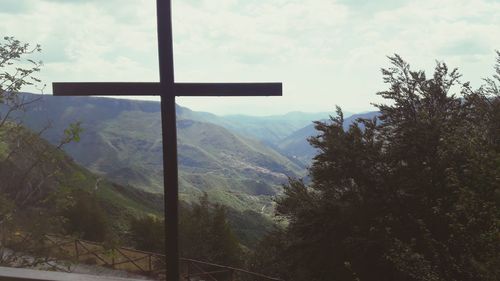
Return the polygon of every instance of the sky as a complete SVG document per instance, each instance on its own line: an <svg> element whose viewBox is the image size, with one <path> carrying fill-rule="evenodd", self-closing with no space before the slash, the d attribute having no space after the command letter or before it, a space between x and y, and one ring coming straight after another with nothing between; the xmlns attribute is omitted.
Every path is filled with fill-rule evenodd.
<svg viewBox="0 0 500 281"><path fill-rule="evenodd" d="M347 111L354 112L373 110L371 103L383 102L376 93L388 88L383 84L380 69L389 66L387 56L398 53L415 68L431 73L437 60L446 62L450 68L457 67L464 76L462 80L469 81L476 87L481 86L481 79L492 75L496 51L500 49L500 0L425 0L413 1L379 0L375 1L343 0L173 0L173 23L175 75L176 82L283 82L283 97L178 98L177 102L192 109L222 114L273 115L293 111L316 112L333 111L337 104ZM0 0L0 37L13 36L24 42L42 45L43 52L36 57L45 63L39 76L47 85L43 93L51 94L51 82L81 82L92 81L111 82L158 82L155 0Z"/></svg>

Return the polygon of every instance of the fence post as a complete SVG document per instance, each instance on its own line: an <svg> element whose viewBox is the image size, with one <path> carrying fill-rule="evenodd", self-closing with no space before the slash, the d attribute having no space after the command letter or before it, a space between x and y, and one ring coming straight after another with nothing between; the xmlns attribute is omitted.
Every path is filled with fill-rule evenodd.
<svg viewBox="0 0 500 281"><path fill-rule="evenodd" d="M115 250L113 247L112 252L112 268L115 269Z"/></svg>
<svg viewBox="0 0 500 281"><path fill-rule="evenodd" d="M148 257L149 259L149 260L148 264L150 273L152 272L152 256L150 253Z"/></svg>
<svg viewBox="0 0 500 281"><path fill-rule="evenodd" d="M231 274L230 280L233 281L235 281L235 270L233 270L235 269L231 270L230 274Z"/></svg>

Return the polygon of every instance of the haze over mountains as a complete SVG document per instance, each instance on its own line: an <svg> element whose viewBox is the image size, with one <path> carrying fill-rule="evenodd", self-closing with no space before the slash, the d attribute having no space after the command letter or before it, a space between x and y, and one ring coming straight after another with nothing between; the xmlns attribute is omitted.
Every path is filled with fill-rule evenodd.
<svg viewBox="0 0 500 281"><path fill-rule="evenodd" d="M318 134L315 128L315 123L310 123L310 124L302 128L295 131L279 141L276 145L278 150L292 158L297 160L305 164L309 164L311 160L317 153L316 149L311 146L308 141L309 138ZM378 112L366 112L368 113L354 114L355 115L345 114L344 117L346 117L344 120L344 129L346 129L354 122L359 118L366 119L371 119L378 115ZM322 118L317 120L326 121Z"/></svg>
<svg viewBox="0 0 500 281"><path fill-rule="evenodd" d="M312 121L328 118L328 113L306 113L294 112L280 116L256 117L240 115L218 116L210 113L193 111L184 107L177 106L179 158L179 178L181 199L190 202L206 191L212 200L240 210L259 210L263 212L271 211L272 197L279 193L282 185L290 177L303 177L307 174L306 168L315 152L307 143L307 137L315 134ZM41 130L49 121L52 125L43 135L50 143L56 143L60 138L64 128L73 122L80 121L84 130L79 143L73 143L65 147L65 151L78 163L98 174L122 185L128 185L151 192L162 192L162 159L160 107L158 102L100 98L92 97L62 97L44 96L42 100L32 105L26 112L24 119L27 126L35 130Z"/></svg>

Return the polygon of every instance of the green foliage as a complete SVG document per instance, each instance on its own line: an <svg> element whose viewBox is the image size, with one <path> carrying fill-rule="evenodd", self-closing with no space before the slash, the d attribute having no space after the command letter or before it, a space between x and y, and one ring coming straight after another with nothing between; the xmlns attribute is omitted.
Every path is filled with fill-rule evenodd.
<svg viewBox="0 0 500 281"><path fill-rule="evenodd" d="M248 210L244 211L240 211L236 210L226 207L226 211L229 224L234 234L243 246L250 249L254 249L257 244L266 234L268 232L274 229L275 223L271 218L259 213L252 211Z"/></svg>
<svg viewBox="0 0 500 281"><path fill-rule="evenodd" d="M65 228L67 233L71 234L75 234L86 240L102 242L106 240L110 236L109 220L105 211L101 206L98 199L95 195L79 189L77 189L72 192L73 202L63 211L62 215L66 218Z"/></svg>
<svg viewBox="0 0 500 281"><path fill-rule="evenodd" d="M257 245L253 252L247 257L247 267L250 271L257 272L270 276L280 276L286 280L293 280L288 271L290 267L289 259L286 255L286 250L290 243L284 231L280 229L275 229L262 238L262 239Z"/></svg>
<svg viewBox="0 0 500 281"><path fill-rule="evenodd" d="M130 227L131 238L134 242L136 248L141 250L160 253L164 253L165 249L165 235L164 220L151 215L140 218L135 218L131 220Z"/></svg>
<svg viewBox="0 0 500 281"><path fill-rule="evenodd" d="M51 126L46 124L36 133L27 130L23 125L23 113L28 110L30 105L39 101L41 97L34 97L25 95L20 92L26 86L38 87L41 82L36 76L43 64L32 59L33 55L42 51L39 45L31 48L29 44L23 43L11 37L4 37L4 41L0 43L0 166L5 171L0 171L2 178L0 185L0 192L8 193L21 208L28 204L38 200L49 193L48 187L56 184L58 175L64 167L56 164L64 155L59 151L56 151L38 138ZM81 130L79 123L72 123L64 132L64 136L55 147L58 150L68 143L79 141Z"/></svg>
<svg viewBox="0 0 500 281"><path fill-rule="evenodd" d="M209 203L206 193L198 202L190 206L182 206L180 210L179 235L181 256L184 257L226 265L240 265L242 261L242 249L228 222L226 209L220 205L213 205ZM130 237L135 247L142 250L154 252L164 253L165 247L165 235L164 220L150 215L134 218L130 222Z"/></svg>
<svg viewBox="0 0 500 281"><path fill-rule="evenodd" d="M80 135L83 131L82 127L81 129L81 123L79 122L74 123L70 124L68 128L64 130L64 137L63 142L66 143L75 142L79 142L80 140Z"/></svg>
<svg viewBox="0 0 500 281"><path fill-rule="evenodd" d="M412 71L409 65L398 56L391 57L392 68L383 69L384 80L390 88L378 94L391 102L377 105L380 111L379 119L359 120L345 131L342 110L327 122L315 122L319 135L309 141L319 151L310 170L312 182L308 187L300 180L292 180L285 188L285 195L278 200L277 213L288 221L287 229L277 236L263 241L256 255L264 261L263 270L279 274L289 280L456 280L499 280L500 256L499 232L500 228L498 193L500 189L500 99L498 93L500 55L496 70L498 74L479 90L472 90L468 83L460 83L457 70L450 71L444 63L438 63L431 78L427 78L423 71ZM279 258L286 259L280 267L266 266Z"/></svg>
<svg viewBox="0 0 500 281"><path fill-rule="evenodd" d="M38 45L32 48L29 44L23 43L11 37L4 37L2 42L0 42L0 107L4 108L0 114L0 128L5 125L8 119L13 113L21 111L31 102L24 99L19 92L24 86L37 86L41 81L34 75L41 70L42 61L34 61L31 57L32 54L39 53L42 48Z"/></svg>
<svg viewBox="0 0 500 281"><path fill-rule="evenodd" d="M208 202L208 198L206 195L200 198L199 204L195 204L190 208L185 209L181 212L180 227L180 243L181 255L184 257L207 261L220 264L238 266L241 262L242 251L236 237L233 233L227 221L226 210L222 205L212 205Z"/></svg>
<svg viewBox="0 0 500 281"><path fill-rule="evenodd" d="M0 73L0 103L6 103L11 102L17 97L14 95L10 95L10 92L16 93L24 86L29 85L33 85L36 83L40 83L40 80L34 76L35 73L40 71L41 61L37 62L30 58L29 55L40 52L41 48L39 44L32 48L29 44L23 43L13 37L4 37L4 43L0 43L0 69L5 70ZM32 67L24 67L24 64Z"/></svg>

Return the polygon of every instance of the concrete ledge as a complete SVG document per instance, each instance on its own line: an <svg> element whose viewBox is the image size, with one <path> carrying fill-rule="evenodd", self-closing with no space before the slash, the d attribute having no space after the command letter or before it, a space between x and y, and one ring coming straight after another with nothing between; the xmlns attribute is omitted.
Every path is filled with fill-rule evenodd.
<svg viewBox="0 0 500 281"><path fill-rule="evenodd" d="M135 279L123 278L104 276L100 276L81 274L77 274L45 271L19 268L0 267L0 281L95 281L99 280L108 281L143 281L145 280Z"/></svg>

